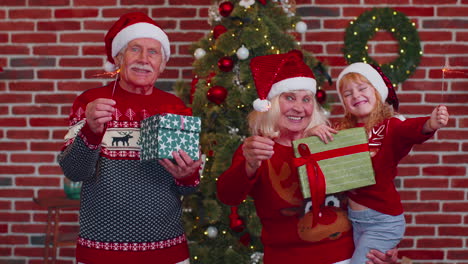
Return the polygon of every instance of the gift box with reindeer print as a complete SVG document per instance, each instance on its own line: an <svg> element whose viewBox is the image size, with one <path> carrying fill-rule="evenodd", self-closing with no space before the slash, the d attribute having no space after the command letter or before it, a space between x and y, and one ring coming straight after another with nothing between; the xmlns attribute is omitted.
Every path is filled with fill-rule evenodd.
<svg viewBox="0 0 468 264"><path fill-rule="evenodd" d="M139 142L141 147L141 160L150 160L167 158L172 159L172 152L177 151L181 149L187 153L193 160L199 160L199 135L201 128L201 121L199 117L179 115L175 114L163 114L161 115L156 115L142 120L140 138Z"/></svg>

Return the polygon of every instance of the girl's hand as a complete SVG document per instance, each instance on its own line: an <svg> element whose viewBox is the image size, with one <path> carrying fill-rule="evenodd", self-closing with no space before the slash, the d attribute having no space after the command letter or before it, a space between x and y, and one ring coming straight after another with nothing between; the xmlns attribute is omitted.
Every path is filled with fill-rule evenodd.
<svg viewBox="0 0 468 264"><path fill-rule="evenodd" d="M423 129L424 134L425 133L430 133L441 128L446 126L448 122L449 118L449 114L447 108L443 105L438 105L433 111L430 118L426 123Z"/></svg>
<svg viewBox="0 0 468 264"><path fill-rule="evenodd" d="M323 142L327 144L329 141L333 141L333 134L337 134L337 130L334 129L326 125L322 124L323 125L318 125L310 129L306 134L310 136L318 136Z"/></svg>
<svg viewBox="0 0 468 264"><path fill-rule="evenodd" d="M242 151L244 156L246 160L246 172L249 177L253 176L255 172L260 166L262 161L265 160L270 159L274 153L273 149L274 141L268 138L259 136L252 136L245 139L243 143Z"/></svg>

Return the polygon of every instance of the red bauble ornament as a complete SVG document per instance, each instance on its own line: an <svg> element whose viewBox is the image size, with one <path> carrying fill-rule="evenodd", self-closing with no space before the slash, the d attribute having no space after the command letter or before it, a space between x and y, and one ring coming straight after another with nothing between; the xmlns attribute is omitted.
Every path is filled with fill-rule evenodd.
<svg viewBox="0 0 468 264"><path fill-rule="evenodd" d="M326 92L323 90L317 90L317 92L315 96L316 96L316 99L318 103L323 104L326 100L326 96L327 98Z"/></svg>
<svg viewBox="0 0 468 264"><path fill-rule="evenodd" d="M231 57L227 56L220 58L218 62L218 66L221 71L228 72L232 70L234 65L234 63Z"/></svg>
<svg viewBox="0 0 468 264"><path fill-rule="evenodd" d="M245 230L245 224L243 220L240 217L237 212L238 207L234 206L230 208L231 210L231 212L229 216L230 220L230 227L233 231L237 232L241 232Z"/></svg>
<svg viewBox="0 0 468 264"><path fill-rule="evenodd" d="M266 0L260 0L258 1L264 5L266 4Z"/></svg>
<svg viewBox="0 0 468 264"><path fill-rule="evenodd" d="M227 31L227 28L225 26L221 25L216 25L213 29L213 35L214 39L216 39L221 35Z"/></svg>
<svg viewBox="0 0 468 264"><path fill-rule="evenodd" d="M234 7L233 3L229 2L230 1L225 1L220 4L218 9L221 16L226 17L230 15Z"/></svg>
<svg viewBox="0 0 468 264"><path fill-rule="evenodd" d="M208 100L209 100L214 103L219 105L219 104L223 103L227 96L227 89L221 86L213 86L208 90L207 95Z"/></svg>

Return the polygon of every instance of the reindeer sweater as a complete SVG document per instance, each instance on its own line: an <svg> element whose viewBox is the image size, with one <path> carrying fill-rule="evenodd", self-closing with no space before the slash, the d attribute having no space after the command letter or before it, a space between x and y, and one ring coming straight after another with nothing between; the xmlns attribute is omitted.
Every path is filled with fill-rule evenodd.
<svg viewBox="0 0 468 264"><path fill-rule="evenodd" d="M80 217L80 229L77 248L77 261L85 263L150 263L173 264L189 257L185 234L181 220L181 196L194 192L199 180L198 173L182 181L177 181L156 161L146 162L140 161L140 148L138 144L140 124L141 120L154 114L169 113L191 115L191 109L186 107L178 97L155 88L151 95L140 95L127 92L117 85L113 94L114 82L106 86L85 91L74 102L70 116L70 129L65 138L65 145L58 159L66 177L74 181L82 181ZM101 135L94 134L86 124L85 115L86 105L98 98L112 98L117 102L113 120L107 124L106 131Z"/></svg>
<svg viewBox="0 0 468 264"><path fill-rule="evenodd" d="M327 196L324 205L320 205L320 217L316 226L312 227L313 216L309 205L304 206L300 185L298 171L292 164L294 152L292 147L285 146L275 143L274 148L274 154L269 160L263 161L260 168L258 168L253 178L248 178L245 169L245 159L242 153L242 145L238 148L233 157L231 167L219 177L217 182L218 198L224 203L231 205L239 205L249 194L254 200L257 214L262 224L262 240L264 247L264 264L302 263L331 264L351 258L354 248L352 237L352 228L347 216L344 195L333 195Z"/></svg>

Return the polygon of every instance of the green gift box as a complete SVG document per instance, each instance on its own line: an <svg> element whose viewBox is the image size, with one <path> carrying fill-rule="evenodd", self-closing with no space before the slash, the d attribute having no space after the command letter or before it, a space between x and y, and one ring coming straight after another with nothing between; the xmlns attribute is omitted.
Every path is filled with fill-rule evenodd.
<svg viewBox="0 0 468 264"><path fill-rule="evenodd" d="M139 142L141 149L141 160L145 160L162 159L164 158L173 159L172 152L182 149L194 160L199 160L199 135L201 128L201 121L199 117L179 115L175 114L164 114L162 115L155 115L141 121L141 132Z"/></svg>
<svg viewBox="0 0 468 264"><path fill-rule="evenodd" d="M301 188L304 198L311 198L311 187L309 184L309 177L316 177L312 179L315 184L323 182L326 194L331 194L375 184L375 179L368 144L368 138L364 128L360 127L343 130L334 135L334 140L325 145L318 137L314 136L293 141L294 150L296 158L294 162L298 166ZM323 174L324 180L320 179L321 175L320 170Z"/></svg>

